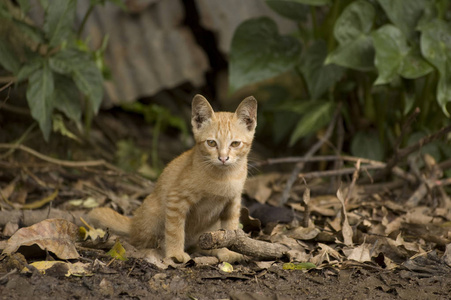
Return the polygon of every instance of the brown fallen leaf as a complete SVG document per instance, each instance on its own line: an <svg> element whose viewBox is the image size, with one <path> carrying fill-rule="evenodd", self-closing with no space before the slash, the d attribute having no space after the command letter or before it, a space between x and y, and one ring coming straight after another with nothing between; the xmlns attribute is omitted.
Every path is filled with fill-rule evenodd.
<svg viewBox="0 0 451 300"><path fill-rule="evenodd" d="M250 197L256 200L260 203L266 203L266 202L272 194L273 190L270 186L278 179L280 178L280 174L276 173L268 173L270 174L265 174L248 178L245 185L245 193Z"/></svg>
<svg viewBox="0 0 451 300"><path fill-rule="evenodd" d="M353 232L352 228L349 224L345 205L345 200L342 192L339 188L337 192L337 197L340 201L342 205L342 231L344 245L351 246L353 245L352 236L353 238Z"/></svg>
<svg viewBox="0 0 451 300"><path fill-rule="evenodd" d="M42 274L46 274L50 269L54 268L56 272L61 273L57 275L63 275L67 277L74 276L93 276L92 272L89 270L90 264L86 263L79 262L73 263L58 261L38 261L30 264L32 266L36 268ZM26 266L22 271L22 273L26 273L30 272Z"/></svg>
<svg viewBox="0 0 451 300"><path fill-rule="evenodd" d="M47 250L53 253L60 259L75 259L79 257L79 255L75 247L75 242L78 236L78 228L75 224L63 219L49 219L40 222L29 227L19 229L8 241L2 255L9 255L17 251L22 246L38 245L43 250Z"/></svg>
<svg viewBox="0 0 451 300"><path fill-rule="evenodd" d="M354 260L362 263L367 261L371 261L371 257L370 250L372 246L369 244L364 243L354 248L347 249L343 249L344 254L346 255L349 260Z"/></svg>

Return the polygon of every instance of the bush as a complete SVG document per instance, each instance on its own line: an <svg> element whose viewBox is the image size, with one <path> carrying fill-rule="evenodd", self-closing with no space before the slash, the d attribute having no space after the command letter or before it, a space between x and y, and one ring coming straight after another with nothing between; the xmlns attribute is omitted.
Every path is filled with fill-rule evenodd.
<svg viewBox="0 0 451 300"><path fill-rule="evenodd" d="M390 148L390 144L400 133L401 127L407 115L417 106L422 111L412 133L417 134L435 130L449 122L449 104L451 100L451 23L450 2L446 0L345 0L341 1L321 0L267 0L266 2L274 11L298 24L298 30L289 36L280 35L274 21L266 17L247 20L236 29L231 46L229 80L231 93L245 86L289 72L298 78L298 83L288 87L260 85L270 96L273 101L265 105L268 109L264 113L267 118L273 118L276 135L291 133L289 142L292 146L300 139L317 131L329 122L338 103L342 103L342 111L348 131L353 134L352 153L381 160ZM403 143L408 143L408 135ZM439 142L436 146L443 150ZM284 137L276 136L277 141Z"/></svg>
<svg viewBox="0 0 451 300"><path fill-rule="evenodd" d="M18 0L19 6L14 5L8 1L0 1L0 37L0 65L15 76L17 83L27 82L26 97L32 116L38 123L45 139L48 140L52 127L52 117L55 110L62 112L71 120L80 124L83 110L88 125L92 115L98 112L103 96L103 77L102 73L105 69L102 55L106 45L106 39L101 48L95 51L90 51L85 43L79 38L86 20L96 5L103 4L105 0L91 0L90 7L77 31L74 27L75 15L77 0L39 1L45 12L43 26L38 26L29 21L26 16L30 8L29 0ZM120 4L119 0L113 2Z"/></svg>

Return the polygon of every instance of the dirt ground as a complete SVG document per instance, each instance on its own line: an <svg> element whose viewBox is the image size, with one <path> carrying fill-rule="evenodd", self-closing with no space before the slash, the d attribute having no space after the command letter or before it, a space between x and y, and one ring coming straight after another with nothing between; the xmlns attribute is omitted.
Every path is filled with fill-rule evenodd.
<svg viewBox="0 0 451 300"><path fill-rule="evenodd" d="M447 275L422 274L406 270L389 271L369 266L367 268L350 266L339 271L332 269L314 270L306 273L299 270L282 270L282 263L275 263L267 270L257 270L249 265L235 265L235 271L231 273L220 272L216 267L189 266L178 269L159 270L150 264L139 260L132 259L126 262L115 261L109 266L97 267L92 276L66 278L62 270L49 270L45 276L36 271L30 275L23 275L16 273L6 275L6 262L0 263L0 299L7 299L410 299L449 299L451 292L451 276ZM83 257L88 261L93 258L90 253L82 253Z"/></svg>
<svg viewBox="0 0 451 300"><path fill-rule="evenodd" d="M294 201L283 207L277 207L265 204L279 198L286 179L282 173L260 166L260 177L255 176L255 189L246 190L246 199L263 199L251 213L255 219L249 221L260 228L244 230L275 237L284 238L286 242L306 239L294 236L304 229L317 233L305 241L306 261L316 261L316 270L284 270L287 257L264 267L253 260L234 265L234 272L227 273L220 270L218 264L200 265L192 261L180 268L160 269L145 260L129 257L128 261L113 260L104 250L78 248L79 259L60 261L86 263L89 275L65 277L68 269L60 264L47 270L45 275L31 268L29 273L21 274L19 270L35 261L44 261L56 259L52 254L34 259L29 257L21 261L7 256L0 260L0 299L268 299L451 299L451 249L450 244L451 204L445 190L433 189L412 207L404 205L419 185L396 180L368 185L358 183L345 208L336 197L336 189L325 190L326 182L322 182L317 186L311 180L310 218L315 228L300 228L306 213L299 200L303 198L305 186L302 181L296 182L291 195ZM4 197L0 211L0 243L6 241L13 232L5 235L6 222L20 227L30 226L58 212L62 214L53 217L63 218L80 226L78 217L73 216L76 209L85 213L90 209L73 206L78 200L85 204L94 199L97 205L112 207L129 216L153 187L148 180L120 173L103 164L94 167L78 166L63 166L50 158L38 158L23 149L15 149L15 153L9 152L0 163L0 188ZM30 139L27 144L36 151L57 157L64 157L65 149L71 149L70 161L92 160L100 157L93 155L86 158L86 149L93 149L88 145L79 150L65 140L55 139L40 148L38 143ZM162 136L160 153L172 156L182 151L176 147L181 144L177 139ZM109 130L120 133L121 123L118 116L103 120ZM345 222L353 229L346 234L355 244L345 245ZM104 141L96 143L107 149L114 149L115 145ZM138 131L138 125L124 133L124 137ZM10 122L12 135L18 128L14 122ZM296 227L286 227L294 219L298 218ZM111 161L106 150L100 158ZM148 137L139 136L138 141L151 141ZM323 258L323 253L334 256L330 259ZM149 145L138 144L142 149L149 149ZM348 220L341 217L343 211L347 212ZM270 230L263 225L274 223ZM39 140L39 134L33 134L34 139ZM55 148L62 152L54 156ZM136 153L131 151L131 156L135 159ZM370 256L363 260L364 253Z"/></svg>

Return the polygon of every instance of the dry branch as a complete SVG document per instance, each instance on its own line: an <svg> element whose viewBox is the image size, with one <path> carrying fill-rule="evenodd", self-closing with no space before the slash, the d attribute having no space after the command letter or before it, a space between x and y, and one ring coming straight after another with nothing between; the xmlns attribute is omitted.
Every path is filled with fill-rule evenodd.
<svg viewBox="0 0 451 300"><path fill-rule="evenodd" d="M251 256L257 260L274 260L283 257L290 248L284 245L276 243L272 243L251 239L240 229L236 230L220 230L202 234L199 239L199 247L206 250L221 248L227 248L230 250L246 255Z"/></svg>
<svg viewBox="0 0 451 300"><path fill-rule="evenodd" d="M318 142L313 145L305 155L307 158L311 157L322 147L325 142L329 140L332 135L333 131L339 115L340 115L341 105L338 105L336 109L333 117L324 135ZM304 167L305 163L300 161L295 167L292 172L287 182L283 192L280 200L280 204L283 205L287 202L288 198L289 198L290 192L294 183L297 179L299 174Z"/></svg>
<svg viewBox="0 0 451 300"><path fill-rule="evenodd" d="M393 168L397 165L400 160L406 157L410 154L418 150L425 145L434 141L440 138L450 132L451 132L451 125L449 125L440 129L436 132L421 139L416 143L412 145L399 150L400 151L395 151L395 153L391 159L387 162L386 168L375 174L375 180L380 179L388 175Z"/></svg>

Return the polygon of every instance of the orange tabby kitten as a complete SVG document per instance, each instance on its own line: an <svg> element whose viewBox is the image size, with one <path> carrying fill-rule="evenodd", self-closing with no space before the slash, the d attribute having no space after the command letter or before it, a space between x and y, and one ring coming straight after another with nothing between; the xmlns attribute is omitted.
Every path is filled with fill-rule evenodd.
<svg viewBox="0 0 451 300"><path fill-rule="evenodd" d="M196 145L169 163L160 176L152 193L147 197L131 219L121 215L108 208L96 208L88 214L92 222L98 226L108 227L114 232L121 235L128 235L132 244L139 248L163 248L165 257L169 257L178 262L187 262L191 257L184 251L196 246L200 235L205 232L220 229L237 229L239 224L241 196L247 174L247 157L251 147L256 125L257 102L253 96L243 100L234 113L224 112L214 112L207 100L202 95L195 95L192 104L192 125ZM241 259L242 255L225 249L209 251L221 260L231 262Z"/></svg>

